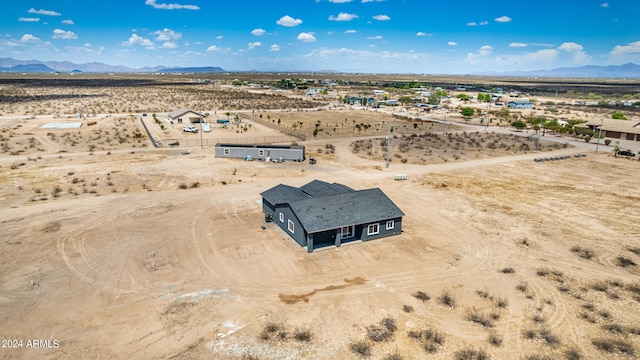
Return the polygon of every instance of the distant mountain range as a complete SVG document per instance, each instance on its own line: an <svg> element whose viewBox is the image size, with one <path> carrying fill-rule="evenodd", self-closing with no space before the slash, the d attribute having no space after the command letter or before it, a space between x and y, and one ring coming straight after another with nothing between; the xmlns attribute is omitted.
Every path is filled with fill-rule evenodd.
<svg viewBox="0 0 640 360"><path fill-rule="evenodd" d="M160 72L165 73L200 73L225 72L225 70L219 67L206 67L168 68L165 66L145 67L137 69L119 65L111 65L97 62L78 64L66 61L65 62L30 60L19 60L11 58L0 58L0 72L23 73L53 73L57 72L64 73L78 72L93 73L137 73L141 72L148 73Z"/></svg>
<svg viewBox="0 0 640 360"><path fill-rule="evenodd" d="M510 72L480 72L471 75L492 76L534 77L578 78L640 78L640 65L631 63L620 65L600 66L592 65L577 67L566 67L549 70L522 71Z"/></svg>
<svg viewBox="0 0 640 360"><path fill-rule="evenodd" d="M23 73L52 73L56 72L65 73L77 72L92 73L201 73L227 72L219 67L174 67L170 68L165 66L145 67L137 69L119 65L111 65L97 62L78 64L66 61L62 62L53 61L21 60L10 58L0 58L0 72ZM628 63L621 65L600 66L592 65L577 67L569 67L546 70L498 72L497 71L472 73L467 75L492 76L538 77L577 78L640 78L640 65Z"/></svg>

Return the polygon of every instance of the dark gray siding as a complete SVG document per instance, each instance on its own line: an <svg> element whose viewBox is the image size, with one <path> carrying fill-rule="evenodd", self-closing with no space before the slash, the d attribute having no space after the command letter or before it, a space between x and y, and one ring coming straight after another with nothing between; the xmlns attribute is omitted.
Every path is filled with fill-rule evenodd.
<svg viewBox="0 0 640 360"><path fill-rule="evenodd" d="M302 246L306 246L307 244L305 232L302 226L296 217L291 209L287 206L276 206L275 211L273 217L273 222L277 224L288 235L293 238L296 242ZM289 231L288 226L288 222L290 219L294 225L294 232ZM284 218L283 221L280 221L280 213L284 214Z"/></svg>
<svg viewBox="0 0 640 360"><path fill-rule="evenodd" d="M402 222L402 218L394 218L396 219L384 220L379 222L373 223L363 224L362 227L356 227L356 237L364 241L372 240L398 234L402 233L401 232ZM378 234L368 235L368 227L372 224L379 224L379 230ZM394 222L393 229L386 230L387 221L391 221L390 220ZM358 233L358 229L360 232Z"/></svg>

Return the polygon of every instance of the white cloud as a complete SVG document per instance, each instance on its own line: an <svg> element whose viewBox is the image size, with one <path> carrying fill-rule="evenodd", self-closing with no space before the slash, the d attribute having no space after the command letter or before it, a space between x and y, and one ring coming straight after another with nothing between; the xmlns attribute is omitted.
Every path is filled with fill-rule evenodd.
<svg viewBox="0 0 640 360"><path fill-rule="evenodd" d="M387 21L391 19L388 15L381 14L371 17L374 19L380 21Z"/></svg>
<svg viewBox="0 0 640 360"><path fill-rule="evenodd" d="M173 49L178 47L178 46L175 42L171 41L167 41L162 44L161 48L169 49Z"/></svg>
<svg viewBox="0 0 640 360"><path fill-rule="evenodd" d="M297 36L297 40L304 42L315 42L316 40L315 36L311 33L306 32L302 32Z"/></svg>
<svg viewBox="0 0 640 360"><path fill-rule="evenodd" d="M489 45L485 45L480 48L480 54L485 55L487 55L491 53L493 49L493 47Z"/></svg>
<svg viewBox="0 0 640 360"><path fill-rule="evenodd" d="M18 18L18 21L23 22L39 22L40 20L40 18L22 17Z"/></svg>
<svg viewBox="0 0 640 360"><path fill-rule="evenodd" d="M73 20L68 19L66 20L62 20L62 23L68 25L73 25L75 24Z"/></svg>
<svg viewBox="0 0 640 360"><path fill-rule="evenodd" d="M415 36L422 37L427 36L429 35L424 32L419 32L415 34L417 35Z"/></svg>
<svg viewBox="0 0 640 360"><path fill-rule="evenodd" d="M253 30L252 29L251 34L252 34L256 36L262 36L267 32L264 29L258 28Z"/></svg>
<svg viewBox="0 0 640 360"><path fill-rule="evenodd" d="M164 28L166 29L156 31L152 33L152 34L157 36L155 41L161 41L163 42L179 40L182 36L182 33L178 32L176 32L168 28Z"/></svg>
<svg viewBox="0 0 640 360"><path fill-rule="evenodd" d="M459 44L456 42L450 41L446 44L449 46L456 46Z"/></svg>
<svg viewBox="0 0 640 360"><path fill-rule="evenodd" d="M54 29L53 32L53 37L54 39L73 40L77 39L78 37L76 34L71 31L67 31L60 29Z"/></svg>
<svg viewBox="0 0 640 360"><path fill-rule="evenodd" d="M640 41L636 41L636 42L629 43L628 45L616 45L610 53L611 56L618 57L622 57L633 54L640 54Z"/></svg>
<svg viewBox="0 0 640 360"><path fill-rule="evenodd" d="M37 10L34 8L32 8L28 10L28 13L43 15L52 16L61 16L61 14L55 11L41 9Z"/></svg>
<svg viewBox="0 0 640 360"><path fill-rule="evenodd" d="M280 51L280 46L277 44L272 44L269 51L274 52Z"/></svg>
<svg viewBox="0 0 640 360"><path fill-rule="evenodd" d="M609 6L609 4L608 3L604 3L600 5L602 8L608 8Z"/></svg>
<svg viewBox="0 0 640 360"><path fill-rule="evenodd" d="M248 44L248 49L251 50L255 48L255 47L259 47L263 45L262 44L261 42L252 42Z"/></svg>
<svg viewBox="0 0 640 360"><path fill-rule="evenodd" d="M367 37L367 39L372 40L380 40L384 38L380 35L375 35L377 36L373 36Z"/></svg>
<svg viewBox="0 0 640 360"><path fill-rule="evenodd" d="M200 10L200 7L195 5L170 4L159 4L154 0L146 0L144 5L148 5L156 9L175 10L185 9L188 10Z"/></svg>
<svg viewBox="0 0 640 360"><path fill-rule="evenodd" d="M584 48L580 45L574 42L565 42L558 47L558 50L561 50L569 52L582 51L583 49Z"/></svg>
<svg viewBox="0 0 640 360"><path fill-rule="evenodd" d="M470 22L465 25L470 26L474 27L479 25L475 22Z"/></svg>
<svg viewBox="0 0 640 360"><path fill-rule="evenodd" d="M283 17L276 21L277 24L282 26L289 27L294 27L300 25L303 21L299 19L295 19L287 15L283 16Z"/></svg>
<svg viewBox="0 0 640 360"><path fill-rule="evenodd" d="M357 33L357 31L352 29L350 29L345 31L344 30L344 34L350 34Z"/></svg>
<svg viewBox="0 0 640 360"><path fill-rule="evenodd" d="M514 48L523 48L529 46L525 43L520 43L514 42L509 44L509 47Z"/></svg>
<svg viewBox="0 0 640 360"><path fill-rule="evenodd" d="M484 26L489 24L489 22L487 21L483 21L479 23L479 25Z"/></svg>
<svg viewBox="0 0 640 360"><path fill-rule="evenodd" d="M494 19L496 22L503 23L507 23L512 21L512 19L510 17L506 16L502 16Z"/></svg>
<svg viewBox="0 0 640 360"><path fill-rule="evenodd" d="M219 47L215 45L213 45L209 47L205 50L208 52L222 52L222 49Z"/></svg>
<svg viewBox="0 0 640 360"><path fill-rule="evenodd" d="M215 38L218 40L220 40L224 38L222 37L224 36L220 35Z"/></svg>
<svg viewBox="0 0 640 360"><path fill-rule="evenodd" d="M329 0L329 2L334 3L347 3L352 1L354 0Z"/></svg>
<svg viewBox="0 0 640 360"><path fill-rule="evenodd" d="M334 21L350 21L359 17L354 13L355 14L343 13L339 13L337 16L333 15L329 16L329 18L327 19Z"/></svg>
<svg viewBox="0 0 640 360"><path fill-rule="evenodd" d="M41 40L40 38L36 37L31 34L26 33L21 37L20 41L21 43L36 42L40 42Z"/></svg>
<svg viewBox="0 0 640 360"><path fill-rule="evenodd" d="M148 49L152 49L156 46L155 45L152 41L146 38L140 36L134 33L131 36L128 40L128 41L120 43L124 46L143 46L147 48Z"/></svg>

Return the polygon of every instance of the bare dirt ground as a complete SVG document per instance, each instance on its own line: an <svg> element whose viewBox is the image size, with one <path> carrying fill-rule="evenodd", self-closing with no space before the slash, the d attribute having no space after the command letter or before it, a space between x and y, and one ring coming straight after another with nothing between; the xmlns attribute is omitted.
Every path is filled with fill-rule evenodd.
<svg viewBox="0 0 640 360"><path fill-rule="evenodd" d="M532 162L541 155L533 150L486 155L418 163L415 146L402 154L408 162L394 161L388 169L381 158L353 152L354 142L372 134L358 133L312 138L303 143L318 160L318 164L247 162L213 158L211 148L192 147L188 156L179 149L155 149L138 143L134 133L142 131L137 117L134 122L125 117L120 128L116 119L108 119L79 131L56 130L54 139L27 119L11 125L4 134L12 151L27 147L26 153L2 153L0 164L0 339L23 340L21 348L0 348L1 358L349 359L358 358L384 359L394 354L404 359L447 359L484 354L495 359L620 359L637 357L640 350L640 232L637 225L640 194L635 178L640 162L570 146L543 152L544 156L588 154L560 161ZM405 213L402 235L308 253L274 225L264 223L259 193L279 183L299 186L315 179L342 183L357 189L380 187ZM27 340L50 340L50 348L27 348ZM302 129L330 121L313 116L304 121ZM408 181L393 181L397 173L408 174ZM30 149L29 136L39 142ZM225 135L214 129L212 137ZM256 124L255 131L268 131Z"/></svg>

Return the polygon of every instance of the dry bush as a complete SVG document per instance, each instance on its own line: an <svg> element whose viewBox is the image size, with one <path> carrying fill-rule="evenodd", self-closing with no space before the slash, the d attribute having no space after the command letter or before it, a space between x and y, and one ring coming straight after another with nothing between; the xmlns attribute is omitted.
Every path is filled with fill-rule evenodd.
<svg viewBox="0 0 640 360"><path fill-rule="evenodd" d="M588 260L592 258L595 254L592 250L580 247L581 246L575 246L570 249L571 251L572 252L576 254L580 257Z"/></svg>
<svg viewBox="0 0 640 360"><path fill-rule="evenodd" d="M424 302L430 300L430 296L425 293L421 291L416 291L412 296Z"/></svg>

